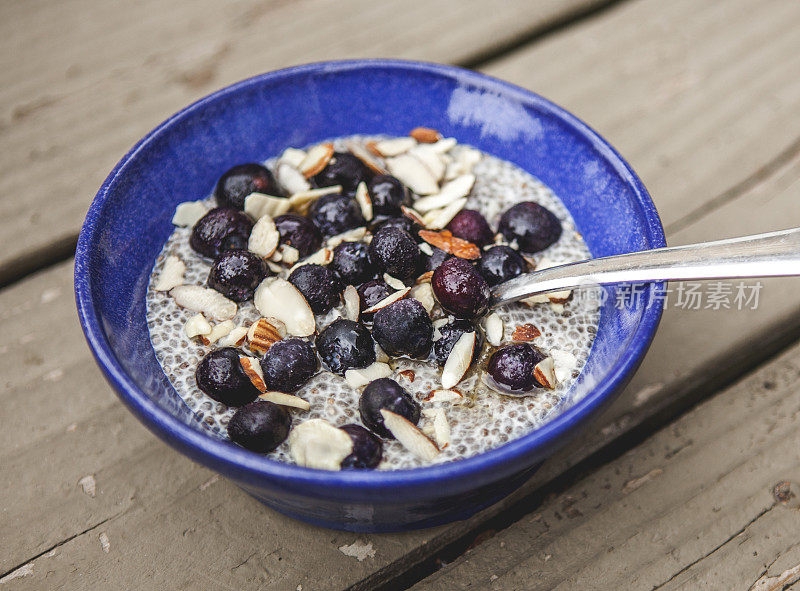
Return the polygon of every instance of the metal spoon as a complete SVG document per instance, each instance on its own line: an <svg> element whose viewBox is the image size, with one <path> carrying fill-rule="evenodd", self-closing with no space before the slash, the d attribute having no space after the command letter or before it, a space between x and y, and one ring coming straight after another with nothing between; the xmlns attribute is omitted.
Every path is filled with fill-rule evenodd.
<svg viewBox="0 0 800 591"><path fill-rule="evenodd" d="M494 287L491 294L490 307L495 307L539 294L602 284L635 283L654 281L783 276L800 275L800 227L787 230L683 246L662 248L576 262L544 269L525 274Z"/></svg>

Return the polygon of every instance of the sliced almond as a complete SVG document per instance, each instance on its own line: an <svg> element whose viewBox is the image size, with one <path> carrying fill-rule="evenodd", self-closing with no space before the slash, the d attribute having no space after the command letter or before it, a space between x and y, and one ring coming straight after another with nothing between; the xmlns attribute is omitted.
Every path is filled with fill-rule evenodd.
<svg viewBox="0 0 800 591"><path fill-rule="evenodd" d="M396 290L401 290L406 287L404 283L400 280L392 276L385 272L383 275L384 282L391 287Z"/></svg>
<svg viewBox="0 0 800 591"><path fill-rule="evenodd" d="M310 403L307 401L297 396L280 392L270 391L266 391L259 395L259 399L277 404L282 406L286 406L300 409L306 411L310 410Z"/></svg>
<svg viewBox="0 0 800 591"><path fill-rule="evenodd" d="M487 341L494 346L499 346L502 342L504 335L504 324L502 318L496 313L492 313L486 317L485 324L485 329Z"/></svg>
<svg viewBox="0 0 800 591"><path fill-rule="evenodd" d="M341 470L341 461L353 452L353 442L349 435L344 431L335 427L323 419L309 419L294 427L289 434L288 443L290 452L297 465L324 470Z"/></svg>
<svg viewBox="0 0 800 591"><path fill-rule="evenodd" d="M165 260L159 275L158 280L154 288L157 291L169 291L174 288L183 284L186 267L182 260L178 256L170 255Z"/></svg>
<svg viewBox="0 0 800 591"><path fill-rule="evenodd" d="M279 163L285 163L295 168L299 168L306 156L306 152L303 150L289 147L285 150L278 159Z"/></svg>
<svg viewBox="0 0 800 591"><path fill-rule="evenodd" d="M220 321L232 319L236 314L238 308L234 302L226 298L220 293L212 289L193 285L182 285L174 288L169 293L179 306L194 312L198 312Z"/></svg>
<svg viewBox="0 0 800 591"><path fill-rule="evenodd" d="M250 326L247 332L248 347L255 353L262 354L269 350L275 343L283 339L286 334L286 328L284 324L276 319L261 318Z"/></svg>
<svg viewBox="0 0 800 591"><path fill-rule="evenodd" d="M516 342L527 342L533 340L541 335L541 331L532 324L528 323L517 326L512 334L512 340Z"/></svg>
<svg viewBox="0 0 800 591"><path fill-rule="evenodd" d="M546 294L549 301L553 304L563 304L567 302L571 299L573 294L572 290L564 290L560 291L552 292Z"/></svg>
<svg viewBox="0 0 800 591"><path fill-rule="evenodd" d="M557 349L551 349L549 353L553 359L556 378L558 382L563 382L572 377L573 373L577 368L578 364L578 360L576 356L570 352Z"/></svg>
<svg viewBox="0 0 800 591"><path fill-rule="evenodd" d="M436 443L440 449L446 448L451 441L451 433L450 426L447 420L445 410L440 407L438 408L428 408L422 410L423 416L432 420L433 431L433 435Z"/></svg>
<svg viewBox="0 0 800 591"><path fill-rule="evenodd" d="M263 371L258 360L252 357L244 356L239 356L240 364L244 372L248 377L253 385L261 392L266 392L266 386L264 380Z"/></svg>
<svg viewBox="0 0 800 591"><path fill-rule="evenodd" d="M390 376L392 371L388 364L377 361L366 367L358 369L348 369L345 373L345 379L351 388L356 389L363 387L375 380Z"/></svg>
<svg viewBox="0 0 800 591"><path fill-rule="evenodd" d="M367 235L367 231L366 227L358 227L343 233L333 236L326 241L326 245L330 248L334 248L343 242L348 241L360 241Z"/></svg>
<svg viewBox="0 0 800 591"><path fill-rule="evenodd" d="M286 163L282 163L278 165L276 172L276 178L279 184L290 194L294 194L310 190L311 186L305 176L295 168Z"/></svg>
<svg viewBox="0 0 800 591"><path fill-rule="evenodd" d="M278 275L282 274L284 270L284 268L278 264L274 263L273 262L268 260L267 263L268 268L275 274Z"/></svg>
<svg viewBox="0 0 800 591"><path fill-rule="evenodd" d="M414 138L417 142L422 143L431 144L437 142L441 139L441 134L435 129L424 127L417 127L409 133L410 137Z"/></svg>
<svg viewBox="0 0 800 591"><path fill-rule="evenodd" d="M554 367L554 362L552 357L547 357L541 361L535 366L534 373L535 378L539 384L548 389L554 389L557 384L557 380Z"/></svg>
<svg viewBox="0 0 800 591"><path fill-rule="evenodd" d="M433 273L433 271L427 271L418 277L415 283L418 285L424 283L430 283L432 279Z"/></svg>
<svg viewBox="0 0 800 591"><path fill-rule="evenodd" d="M413 287L409 295L421 303L428 314L431 314L435 305L435 301L433 291L430 283L424 282Z"/></svg>
<svg viewBox="0 0 800 591"><path fill-rule="evenodd" d="M254 300L255 307L263 316L276 318L285 324L288 333L295 336L308 336L314 333L316 325L313 312L302 294L289 282L280 278L265 278L255 291Z"/></svg>
<svg viewBox="0 0 800 591"><path fill-rule="evenodd" d="M380 346L376 342L374 347L375 351L376 361L384 363L388 363L391 360L388 354L387 355Z"/></svg>
<svg viewBox="0 0 800 591"><path fill-rule="evenodd" d="M372 145L379 155L386 158L401 155L417 145L417 141L411 137L398 137L375 142Z"/></svg>
<svg viewBox="0 0 800 591"><path fill-rule="evenodd" d="M421 252L422 252L428 256L433 256L434 252L431 247L428 243L423 242L419 244L419 248Z"/></svg>
<svg viewBox="0 0 800 591"><path fill-rule="evenodd" d="M389 172L418 195L430 195L438 192L439 190L437 179L431 171L416 157L407 154L403 154L386 160Z"/></svg>
<svg viewBox="0 0 800 591"><path fill-rule="evenodd" d="M434 231L428 230L420 230L419 235L424 241L446 252L454 255L460 258L471 260L475 260L481 258L481 249L474 244L460 238L453 236L449 230Z"/></svg>
<svg viewBox="0 0 800 591"><path fill-rule="evenodd" d="M325 246L323 248L310 255L290 268L288 272L290 274L297 268L303 265L310 264L327 265L333 260L333 251Z"/></svg>
<svg viewBox="0 0 800 591"><path fill-rule="evenodd" d="M432 391L427 399L428 402L433 403L460 403L464 401L464 397L458 390L450 389L439 389Z"/></svg>
<svg viewBox="0 0 800 591"><path fill-rule="evenodd" d="M248 250L264 258L269 258L275 251L278 245L280 239L280 235L276 227L274 222L270 216L264 214L255 224L252 229L248 242Z"/></svg>
<svg viewBox="0 0 800 591"><path fill-rule="evenodd" d="M387 173L387 170L371 155L369 151L360 145L354 142L350 142L347 146L350 152L369 168L373 173L382 175Z"/></svg>
<svg viewBox="0 0 800 591"><path fill-rule="evenodd" d="M219 346L224 347L238 347L242 345L246 338L248 329L243 326L236 326L225 336L218 341Z"/></svg>
<svg viewBox="0 0 800 591"><path fill-rule="evenodd" d="M412 208L407 206L401 205L401 210L404 215L409 218L417 224L424 228L425 226L422 214L421 214Z"/></svg>
<svg viewBox="0 0 800 591"><path fill-rule="evenodd" d="M181 203L177 205L172 219L172 224L181 227L193 227L197 222L201 218L210 210L202 201L190 201Z"/></svg>
<svg viewBox="0 0 800 591"><path fill-rule="evenodd" d="M282 244L278 247L281 254L281 262L288 265L294 265L299 259L299 251L295 248L286 244Z"/></svg>
<svg viewBox="0 0 800 591"><path fill-rule="evenodd" d="M184 333L190 338L206 335L210 333L212 329L210 324L202 314L198 313L190 318L184 325Z"/></svg>
<svg viewBox="0 0 800 591"><path fill-rule="evenodd" d="M297 167L302 174L307 178L315 175L322 171L331 159L334 153L334 145L329 143L323 143L315 146L308 150L304 159Z"/></svg>
<svg viewBox="0 0 800 591"><path fill-rule="evenodd" d="M306 189L293 193L289 198L291 208L303 214L307 212L313 202L325 195L341 193L342 189L341 185L313 189L309 187Z"/></svg>
<svg viewBox="0 0 800 591"><path fill-rule="evenodd" d="M360 298L356 288L352 285L348 285L343 292L343 297L345 312L345 316L348 320L357 321L359 317L360 307Z"/></svg>
<svg viewBox="0 0 800 591"><path fill-rule="evenodd" d="M366 184L362 181L357 186L355 194L355 199L361 210L363 216L366 221L371 221L373 218L373 211L372 202L368 192Z"/></svg>
<svg viewBox="0 0 800 591"><path fill-rule="evenodd" d="M467 198L462 198L441 209L429 212L423 216L423 220L425 227L432 229L439 229L444 228L467 203Z"/></svg>
<svg viewBox="0 0 800 591"><path fill-rule="evenodd" d="M445 154L457 145L457 140L451 137L449 138L442 138L437 141L430 146L436 151L441 154Z"/></svg>
<svg viewBox="0 0 800 591"><path fill-rule="evenodd" d="M212 328L211 332L202 337L204 344L209 345L215 343L230 333L234 329L235 325L232 320L228 320L215 324Z"/></svg>
<svg viewBox="0 0 800 591"><path fill-rule="evenodd" d="M476 332L469 332L461 335L452 348L443 368L441 381L443 389L450 389L459 383L467 371L471 364L476 342Z"/></svg>
<svg viewBox="0 0 800 591"><path fill-rule="evenodd" d="M385 409L381 409L380 412L383 418L385 427L403 446L419 458L428 461L434 460L440 451L436 444L421 431L412 423L403 417Z"/></svg>
<svg viewBox="0 0 800 591"><path fill-rule="evenodd" d="M277 197L260 193L252 193L245 198L244 205L244 212L257 221L264 216L276 217L286 213L290 210L291 206L289 199L282 197Z"/></svg>
<svg viewBox="0 0 800 591"><path fill-rule="evenodd" d="M414 147L407 152L407 155L412 156L417 159L430 171L437 183L445 176L446 165L440 153L429 144L421 144Z"/></svg>
<svg viewBox="0 0 800 591"><path fill-rule="evenodd" d="M397 291L363 311L365 313L373 313L389 305L406 297L411 292L411 288L407 287L398 291Z"/></svg>
<svg viewBox="0 0 800 591"><path fill-rule="evenodd" d="M464 174L450 181L443 185L439 193L424 197L416 200L414 204L415 209L423 214L427 212L445 207L456 201L469 195L475 182L476 177L471 174Z"/></svg>

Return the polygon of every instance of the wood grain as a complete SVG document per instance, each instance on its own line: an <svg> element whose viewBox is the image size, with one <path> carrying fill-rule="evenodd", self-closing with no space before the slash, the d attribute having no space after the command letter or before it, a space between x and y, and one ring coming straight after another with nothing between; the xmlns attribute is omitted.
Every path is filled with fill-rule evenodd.
<svg viewBox="0 0 800 591"><path fill-rule="evenodd" d="M601 0L547 0L533 4L522 0L504 1L502 11L481 0L388 1L350 0L339 2L308 0L160 2L156 0L123 3L94 0L68 0L56 3L35 0L21 3L6 2L0 5L0 143L3 154L0 172L0 233L5 247L0 254L0 284L47 260L69 252L91 199L108 172L136 140L178 109L215 89L265 71L311 61L360 57L394 57L444 62L464 62L497 49L579 11L608 2Z"/></svg>

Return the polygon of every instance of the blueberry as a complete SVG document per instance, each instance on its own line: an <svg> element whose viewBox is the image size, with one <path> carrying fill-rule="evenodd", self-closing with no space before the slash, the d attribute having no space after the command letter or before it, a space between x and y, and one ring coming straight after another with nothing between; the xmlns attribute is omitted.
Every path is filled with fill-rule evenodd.
<svg viewBox="0 0 800 591"><path fill-rule="evenodd" d="M331 265L333 269L341 278L345 284L356 286L361 284L375 277L377 270L370 260L368 253L368 245L362 242L349 242L340 243L333 251L333 259Z"/></svg>
<svg viewBox="0 0 800 591"><path fill-rule="evenodd" d="M318 198L312 205L310 209L310 218L319 229L324 236L328 237L343 233L366 224L359 206L353 198L342 194L330 194Z"/></svg>
<svg viewBox="0 0 800 591"><path fill-rule="evenodd" d="M431 320L427 312L420 302L414 299L404 299L395 302L377 311L374 316L373 325L373 337L383 350L390 355L407 355L413 357L421 357L428 354L432 345L433 329Z"/></svg>
<svg viewBox="0 0 800 591"><path fill-rule="evenodd" d="M528 269L528 265L524 258L515 250L508 246L502 245L497 245L491 247L482 253L482 257L477 262L477 270L484 278L489 286L494 286L525 273Z"/></svg>
<svg viewBox="0 0 800 591"><path fill-rule="evenodd" d="M317 357L311 344L303 340L294 338L279 341L271 346L260 361L265 383L267 389L287 393L294 393L316 374L319 365Z"/></svg>
<svg viewBox="0 0 800 591"><path fill-rule="evenodd" d="M385 428L383 418L379 410L387 410L403 417L416 425L420 417L420 406L397 382L389 378L380 378L367 385L362 394L359 401L359 409L362 422L373 432L390 439L394 438L390 432Z"/></svg>
<svg viewBox="0 0 800 591"><path fill-rule="evenodd" d="M323 238L319 229L309 218L295 214L284 214L274 218L274 222L279 233L280 237L280 243L297 249L301 259L306 257L320 249Z"/></svg>
<svg viewBox="0 0 800 591"><path fill-rule="evenodd" d="M228 406L241 406L255 400L259 392L245 373L240 363L240 351L231 347L227 347L214 350L207 354L199 363L195 372L195 377L198 388L213 399Z"/></svg>
<svg viewBox="0 0 800 591"><path fill-rule="evenodd" d="M376 219L371 226L370 230L374 235L379 230L385 227L396 227L407 232L417 242L421 242L418 232L422 229L416 222L407 216L403 215L404 216L391 217L387 218L383 217Z"/></svg>
<svg viewBox="0 0 800 591"><path fill-rule="evenodd" d="M382 458L383 448L381 440L368 430L360 425L353 424L350 424L339 427L350 436L353 442L353 452L341 461L341 469L372 469L378 466Z"/></svg>
<svg viewBox="0 0 800 591"><path fill-rule="evenodd" d="M475 346L473 352L472 361L476 361L479 356L483 345L483 337L481 331L474 326L470 321L461 319L456 319L436 329L441 334L440 338L434 342L433 348L434 358L439 366L444 366L454 346L464 333L475 332L476 336Z"/></svg>
<svg viewBox="0 0 800 591"><path fill-rule="evenodd" d="M200 254L210 258L215 258L223 251L235 249L246 249L253 224L249 217L236 209L228 208L215 208L203 216L194 226L190 239L190 244L193 249Z"/></svg>
<svg viewBox="0 0 800 591"><path fill-rule="evenodd" d="M482 247L493 242L494 238L494 234L484 216L478 211L467 209L462 209L453 218L446 227L455 236L461 238L478 246Z"/></svg>
<svg viewBox="0 0 800 591"><path fill-rule="evenodd" d="M453 255L445 251L434 246L430 245L433 255L426 257L425 263L425 271L434 271L445 261L453 257Z"/></svg>
<svg viewBox="0 0 800 591"><path fill-rule="evenodd" d="M336 273L324 266L313 264L305 264L295 269L288 277L288 281L298 289L304 297L315 314L325 314L340 303L343 287L339 278Z"/></svg>
<svg viewBox="0 0 800 591"><path fill-rule="evenodd" d="M500 219L499 230L508 242L515 241L520 251L528 253L533 253L543 250L558 241L562 232L561 224L558 218L546 208L534 202L523 202L515 205L506 211Z"/></svg>
<svg viewBox="0 0 800 591"><path fill-rule="evenodd" d="M218 205L222 207L230 207L239 210L243 210L245 198L254 192L276 196L280 194L274 178L270 171L261 165L253 163L248 163L234 166L223 174L217 182L214 192Z"/></svg>
<svg viewBox="0 0 800 591"><path fill-rule="evenodd" d="M496 351L489 360L487 369L490 376L501 386L516 392L523 392L531 390L539 385L534 376L534 371L537 364L546 357L539 350L527 343L520 343L507 346Z"/></svg>
<svg viewBox="0 0 800 591"><path fill-rule="evenodd" d="M459 318L474 318L483 314L488 308L490 293L488 284L469 261L458 257L452 257L444 262L434 271L431 283L434 294L441 305L447 310Z"/></svg>
<svg viewBox="0 0 800 591"><path fill-rule="evenodd" d="M396 291L382 280L371 280L360 285L357 289L360 301L360 316L363 321L371 321L375 312L367 313L363 311L373 306Z"/></svg>
<svg viewBox="0 0 800 591"><path fill-rule="evenodd" d="M374 235L369 247L369 255L371 260L380 271L384 271L397 278L403 280L411 278L417 271L421 255L419 247L410 234L396 227L383 227Z"/></svg>
<svg viewBox="0 0 800 591"><path fill-rule="evenodd" d="M371 178L372 174L363 162L353 155L349 153L335 152L324 169L317 174L311 177L310 181L316 187L325 187L341 185L344 193L353 194L359 183L363 181L367 181Z"/></svg>
<svg viewBox="0 0 800 591"><path fill-rule="evenodd" d="M248 404L237 410L228 423L227 431L231 440L245 448L260 453L268 453L277 448L288 436L291 425L291 419L288 413L283 407L267 401L260 401Z"/></svg>
<svg viewBox="0 0 800 591"><path fill-rule="evenodd" d="M390 175L377 175L371 179L367 186L372 203L373 211L375 215L384 216L399 216L401 213L401 205L407 204L409 198L407 189L398 179Z"/></svg>
<svg viewBox="0 0 800 591"><path fill-rule="evenodd" d="M209 273L207 285L216 290L235 302L242 302L252 298L255 290L264 278L270 274L269 268L261 257L249 251L239 249L222 252L216 259Z"/></svg>
<svg viewBox="0 0 800 591"><path fill-rule="evenodd" d="M349 369L357 369L366 367L375 362L375 349L373 340L368 330L361 324L357 322L340 318L335 321L323 330L316 339L316 345L320 356L330 371L342 375Z"/></svg>

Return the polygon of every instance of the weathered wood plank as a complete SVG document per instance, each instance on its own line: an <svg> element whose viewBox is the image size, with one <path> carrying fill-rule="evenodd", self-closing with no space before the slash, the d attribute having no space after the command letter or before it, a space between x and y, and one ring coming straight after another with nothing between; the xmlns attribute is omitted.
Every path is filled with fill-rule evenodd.
<svg viewBox="0 0 800 591"><path fill-rule="evenodd" d="M0 202L0 231L5 247L0 255L0 283L51 256L55 244L65 253L74 239L91 198L115 162L140 137L174 111L214 89L267 70L334 57L398 57L446 62L463 62L496 49L570 14L608 2L603 0L547 0L533 5L523 0L505 2L501 11L480 0L439 0L428 2L349 0L343 3L318 0L219 3L214 1L162 3L155 0L123 4L89 0L69 0L56 5L40 0L0 5L0 147L5 155L0 166L0 193L8 197Z"/></svg>
<svg viewBox="0 0 800 591"><path fill-rule="evenodd" d="M794 346L779 358L726 391L709 400L634 449L537 509L535 513L501 532L418 585L414 589L678 589L748 589L757 580L796 568L795 575L784 583L800 580L800 550L796 534L800 526L797 496L800 490L796 450L800 444L800 400L795 391L800 372L800 346ZM788 482L776 492L775 484Z"/></svg>
<svg viewBox="0 0 800 591"><path fill-rule="evenodd" d="M265 572L274 588L285 588L299 570L305 573L305 588L340 588L371 576L375 581L429 554L435 548L469 531L509 504L500 504L467 522L423 532L392 536L361 536L377 553L361 562L340 554L338 546L354 542L358 536L325 532L290 522L256 505L247 496L221 480L199 491L211 474L158 444L114 400L85 350L71 310L69 266L63 265L0 293L0 316L8 330L10 355L0 356L0 372L4 377L0 400L18 410L2 441L15 447L0 449L0 466L14 485L0 492L0 505L5 508L0 540L15 540L0 557L0 572L5 572L77 534L87 531L57 548L54 557L43 556L32 563L36 574L13 580L21 586L41 587L40 575L52 571L51 577L77 587L76 569L87 587L112 581L148 585L138 574L170 571L171 561L183 563L187 552L211 565L170 580L172 586L243 586ZM631 387L591 433L552 459L522 493L531 491L651 415L655 410L729 370L751 352L746 343L772 338L773 327L781 324L783 332L797 326L798 310L792 306L792 282L780 280L765 287L763 297L777 298L745 321L734 315L720 322L718 313L669 311L649 357ZM794 160L729 204L719 218L707 217L675 236L679 243L715 237L723 230L731 235L798 223L798 210L791 197L798 178L798 164ZM561 34L580 44L584 32L611 18L604 36L594 32L600 42L615 42L614 32L624 29L617 12ZM217 531L240 522L245 514L257 528L238 538L233 528L224 538ZM266 550L251 559L260 565L248 573L225 571L248 558L256 548ZM728 34L749 39L761 21L737 21L741 30ZM77 481L93 473L97 489L94 499L83 493ZM703 165L696 155L682 152L674 166ZM621 117L636 103L620 101L605 103ZM201 532L193 546L183 546L183 531L195 528ZM196 511L200 492L213 495L207 513ZM667 199L660 206L667 213L686 208ZM110 552L105 554L98 539L101 530L109 538ZM637 5L629 4L632 24L643 18ZM325 559L298 562L296 547L303 559L313 551ZM285 550L280 559L267 553L279 543ZM657 161L661 156L656 143L647 158ZM684 2L682 18L687 20L693 9ZM651 11L659 14L663 5L650 2ZM671 133L690 133L688 128L676 127ZM613 94L613 78L603 92ZM60 335L58 346L53 347L52 334ZM655 37L646 41L656 46L663 41ZM36 491L36 502L29 501L30 490ZM61 298L52 295L54 288L61 288ZM648 44L642 51L658 52ZM660 123L656 112L650 123Z"/></svg>

